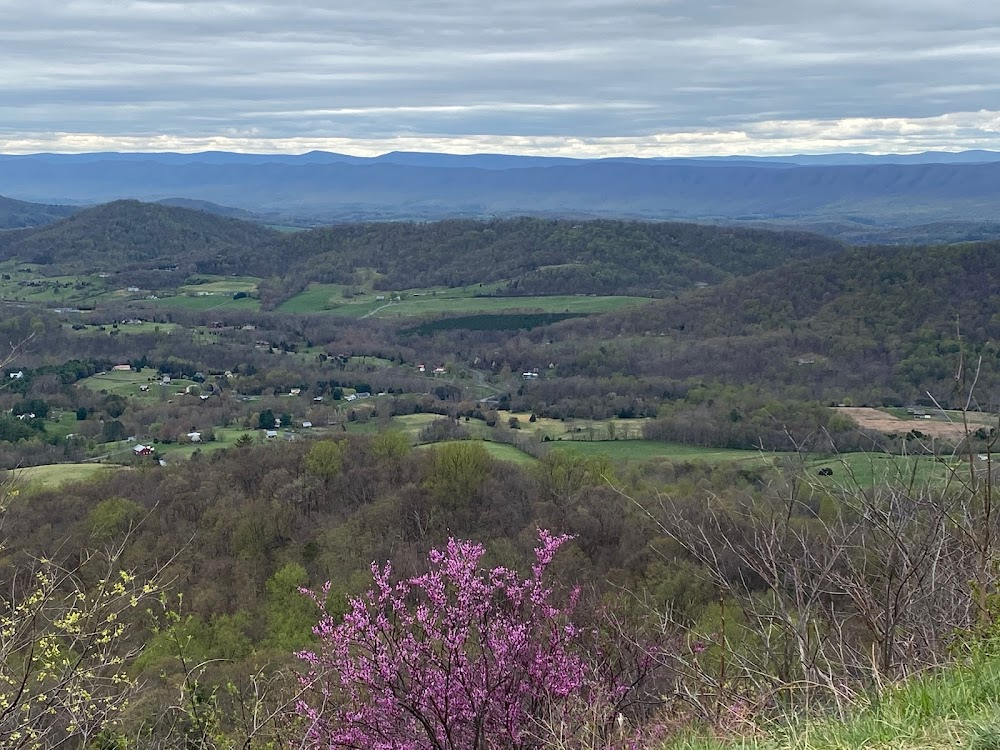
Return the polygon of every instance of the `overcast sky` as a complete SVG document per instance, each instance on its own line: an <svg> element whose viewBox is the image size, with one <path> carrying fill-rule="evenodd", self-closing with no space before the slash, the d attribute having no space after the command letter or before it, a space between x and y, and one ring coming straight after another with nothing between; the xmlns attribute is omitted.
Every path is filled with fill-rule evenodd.
<svg viewBox="0 0 1000 750"><path fill-rule="evenodd" d="M305 151L316 148L366 155L398 149L595 156L817 153L835 151L904 152L1000 147L1000 1L984 0L496 0L485 4L467 0L239 0L0 0L0 152L127 150Z"/></svg>

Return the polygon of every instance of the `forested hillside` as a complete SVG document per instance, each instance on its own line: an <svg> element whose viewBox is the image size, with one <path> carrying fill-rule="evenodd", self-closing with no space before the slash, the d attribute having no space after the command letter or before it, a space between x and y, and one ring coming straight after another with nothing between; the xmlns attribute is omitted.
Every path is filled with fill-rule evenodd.
<svg viewBox="0 0 1000 750"><path fill-rule="evenodd" d="M969 357L985 356L984 377L994 384L1000 353L995 343L1000 337L998 285L1000 278L1000 244L983 243L933 247L849 249L842 254L802 261L656 303L637 312L625 311L594 320L561 322L538 337L554 341L543 356L558 361L566 374L599 376L647 374L679 378L706 377L733 384L755 383L772 388L804 388L814 397L838 402L846 394L866 394L865 399L877 404L925 398L928 390L944 401L952 398L960 338ZM601 343L580 344L584 335L602 339ZM991 398L989 387L980 396Z"/></svg>
<svg viewBox="0 0 1000 750"><path fill-rule="evenodd" d="M446 221L433 224L393 223L334 227L284 236L281 244L284 257L311 259L309 273L326 280L343 279L345 270L369 264L385 276L379 283L386 289L401 289L413 286L459 286L513 279L505 291L513 294L610 293L648 294L686 287L696 282L715 283L731 275L741 275L777 265L791 259L829 254L841 248L836 242L804 233L722 228L696 224L526 219L483 221Z"/></svg>
<svg viewBox="0 0 1000 750"><path fill-rule="evenodd" d="M185 272L281 276L295 289L310 281L353 283L356 269L375 269L377 287L388 290L438 286L455 287L481 283L498 284L502 294L626 294L657 295L698 283L713 284L731 276L751 273L795 259L827 255L841 249L835 241L804 233L714 227L694 224L518 219L489 221L448 221L430 224L403 222L348 225L283 234L253 224L172 206L122 201L86 210L59 224L0 239L1 255L51 267L55 274L86 269L151 269L178 266Z"/></svg>
<svg viewBox="0 0 1000 750"><path fill-rule="evenodd" d="M184 265L211 264L224 257L237 256L274 238L277 233L254 224L212 215L205 212L134 201L119 201L82 211L63 221L31 231L0 237L0 257L17 258L21 261L56 266L62 271L75 272L97 268L116 271L131 266Z"/></svg>
<svg viewBox="0 0 1000 750"><path fill-rule="evenodd" d="M74 207L31 203L0 196L0 230L33 227L51 223L70 216L78 210Z"/></svg>

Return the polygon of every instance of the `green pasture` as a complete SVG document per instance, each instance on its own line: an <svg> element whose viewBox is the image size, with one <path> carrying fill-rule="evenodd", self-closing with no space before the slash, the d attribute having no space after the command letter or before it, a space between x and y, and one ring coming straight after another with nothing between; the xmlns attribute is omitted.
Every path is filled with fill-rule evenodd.
<svg viewBox="0 0 1000 750"><path fill-rule="evenodd" d="M239 292L255 292L261 279L249 276L214 276L208 275L189 278L186 284L178 288L178 293L196 295L200 292L210 294L232 295Z"/></svg>
<svg viewBox="0 0 1000 750"><path fill-rule="evenodd" d="M119 295L119 290L109 288L105 280L96 275L62 276L43 276L34 271L27 272L25 264L8 263L0 264L0 299L44 305L65 307L90 306L99 301L111 299ZM35 285L22 285L31 282Z"/></svg>
<svg viewBox="0 0 1000 750"><path fill-rule="evenodd" d="M116 335L125 334L132 335L142 333L170 333L180 328L179 324L169 323L161 323L149 321L144 321L137 324L128 324L120 323L116 325L88 325L81 329L73 329L73 323L64 323L62 327L68 333L72 335Z"/></svg>
<svg viewBox="0 0 1000 750"><path fill-rule="evenodd" d="M898 456L876 453L845 453L833 457L811 458L806 462L805 467L810 479L826 487L843 489L868 488L878 485L910 485L942 484L952 477L963 482L968 476L968 465L948 457L918 456ZM817 473L822 469L828 469L834 473L829 476L822 476Z"/></svg>
<svg viewBox="0 0 1000 750"><path fill-rule="evenodd" d="M633 440L564 440L553 441L545 444L556 450L563 450L582 456L602 456L614 461L635 461L642 462L659 459L682 461L704 461L710 463L716 463L734 461L759 461L767 459L767 455L755 450L747 450L715 448L641 439Z"/></svg>
<svg viewBox="0 0 1000 750"><path fill-rule="evenodd" d="M29 488L48 489L70 482L83 481L91 478L100 473L116 470L120 467L94 463L84 464L52 464L18 469L13 472L16 484Z"/></svg>
<svg viewBox="0 0 1000 750"><path fill-rule="evenodd" d="M372 316L381 318L410 317L447 313L487 313L512 310L527 310L551 313L594 313L607 312L650 302L650 298L617 296L594 297L569 295L526 297L503 297L475 296L495 291L495 284L483 286L477 284L463 287L447 288L411 289L396 291L366 289L363 294L348 298L343 293L351 287L338 284L314 284L304 291L284 302L278 309L283 312L302 314L323 312L350 317ZM391 300L398 294L403 298L398 303Z"/></svg>
<svg viewBox="0 0 1000 750"><path fill-rule="evenodd" d="M215 440L195 443L185 441L176 443L157 443L152 446L156 449L156 455L162 457L166 460L171 459L175 461L182 458L188 458L196 452L203 453L210 453L225 448L233 447L238 439L244 435L248 435L256 442L261 442L265 439L263 430L255 430L239 428L212 428L215 436Z"/></svg>
<svg viewBox="0 0 1000 750"><path fill-rule="evenodd" d="M304 314L325 311L330 305L339 304L346 304L352 302L343 296L343 291L347 289L346 285L311 283L306 290L280 304L277 309L281 312ZM374 301L374 294L370 297Z"/></svg>
<svg viewBox="0 0 1000 750"><path fill-rule="evenodd" d="M448 313L490 313L514 310L535 311L546 313L600 313L614 311L649 303L652 299L641 297L611 296L599 297L573 296L499 297L442 297L408 298L378 310L372 316L381 318L410 317Z"/></svg>
<svg viewBox="0 0 1000 750"><path fill-rule="evenodd" d="M106 391L110 394L139 398L160 398L161 392L169 398L175 397L177 393L190 386L199 385L193 381L184 379L172 379L169 385L159 385L157 371L152 368L144 368L141 372L112 370L94 375L79 381L77 385L97 391ZM144 392L140 389L144 385L149 386L149 390Z"/></svg>
<svg viewBox="0 0 1000 750"><path fill-rule="evenodd" d="M202 296L186 294L181 294L173 296L164 297L148 302L166 307L185 309L200 312L209 312L215 310L249 310L258 311L260 307L260 300L248 297L234 299L228 294L207 294Z"/></svg>
<svg viewBox="0 0 1000 750"><path fill-rule="evenodd" d="M479 442L494 459L509 462L524 466L531 465L537 463L537 459L511 445L472 438L468 440L428 443L417 446L417 450L429 450L453 442Z"/></svg>

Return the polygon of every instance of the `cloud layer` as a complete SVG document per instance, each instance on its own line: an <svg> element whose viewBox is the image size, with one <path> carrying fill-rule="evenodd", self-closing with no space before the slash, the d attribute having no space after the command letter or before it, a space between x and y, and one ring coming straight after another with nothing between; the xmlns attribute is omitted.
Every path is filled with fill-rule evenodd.
<svg viewBox="0 0 1000 750"><path fill-rule="evenodd" d="M1000 5L990 0L945 3L938 0L722 0L706 3L687 0L503 0L489 5L456 0L385 0L357 5L322 0L62 0L0 0L0 67L0 151L185 150L299 151L320 148L367 155L394 149L600 155L765 154L849 150L910 152L931 149L1000 148Z"/></svg>

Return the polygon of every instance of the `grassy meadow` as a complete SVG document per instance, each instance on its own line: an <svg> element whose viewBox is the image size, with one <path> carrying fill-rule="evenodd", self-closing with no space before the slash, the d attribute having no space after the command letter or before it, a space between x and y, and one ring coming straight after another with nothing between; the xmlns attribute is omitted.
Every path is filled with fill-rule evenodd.
<svg viewBox="0 0 1000 750"><path fill-rule="evenodd" d="M404 318L447 313L489 313L513 310L529 310L550 313L594 313L607 312L650 302L650 298L618 296L571 296L505 297L477 296L493 291L477 285L453 288L413 289L396 292L386 292L368 289L358 296L345 297L349 287L337 284L314 284L306 290L286 301L278 307L278 311L299 314L324 312L350 317ZM403 296L399 302L392 300L396 294Z"/></svg>
<svg viewBox="0 0 1000 750"><path fill-rule="evenodd" d="M83 464L53 464L30 467L14 470L15 483L20 486L31 489L49 489L65 483L83 481L89 479L102 472L112 471L121 468L116 466L97 463L87 463Z"/></svg>
<svg viewBox="0 0 1000 750"><path fill-rule="evenodd" d="M205 295L191 294L180 294L173 296L163 297L155 300L155 304L165 307L177 308L200 312L207 312L215 310L245 310L258 311L260 307L260 300L249 297L235 299L229 294L214 294L210 293Z"/></svg>

